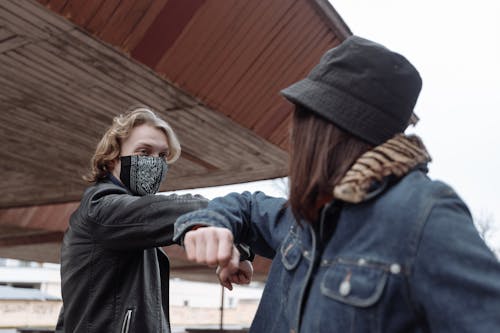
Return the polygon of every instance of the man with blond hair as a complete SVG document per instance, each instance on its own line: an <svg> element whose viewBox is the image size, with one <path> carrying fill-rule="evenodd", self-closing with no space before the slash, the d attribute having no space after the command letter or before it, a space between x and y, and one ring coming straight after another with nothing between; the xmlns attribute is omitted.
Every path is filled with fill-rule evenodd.
<svg viewBox="0 0 500 333"><path fill-rule="evenodd" d="M155 195L166 175L169 165L177 160L181 151L179 142L170 125L149 109L142 107L114 118L113 123L98 144L91 162L91 172L84 178L92 184L84 193L79 208L72 214L62 247L61 266L63 308L59 317L56 332L170 332L168 307L169 301L169 261L161 247L173 244L172 239L174 222L179 215L207 206L207 200L199 196L185 195Z"/></svg>

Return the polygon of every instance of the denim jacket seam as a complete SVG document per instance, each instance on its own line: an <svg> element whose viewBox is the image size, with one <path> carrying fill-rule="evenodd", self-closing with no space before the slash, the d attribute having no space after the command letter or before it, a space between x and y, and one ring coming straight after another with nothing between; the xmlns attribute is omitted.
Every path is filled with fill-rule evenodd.
<svg viewBox="0 0 500 333"><path fill-rule="evenodd" d="M416 259L422 239L423 232L427 224L432 211L434 209L436 201L436 193L431 193L430 199L430 203L425 213L423 212L416 224L418 228L414 233L414 242L410 243L410 247L407 260L408 272L405 281L406 292L404 294L407 299L408 303L414 314L416 318L422 317L421 311L419 311L417 306L416 299L412 290L410 281L414 273Z"/></svg>
<svg viewBox="0 0 500 333"><path fill-rule="evenodd" d="M375 260L365 257L360 258L356 259L352 258L352 259L341 255L337 255L332 259L323 259L320 264L321 267L329 267L333 266L337 264L342 264L351 265L373 269L381 270L385 272L395 274L391 272L391 265L397 262L379 262ZM400 271L396 274L401 274L405 276L409 276L410 272L407 265L403 262L399 263L400 265ZM365 259L366 261L361 264L359 263L359 259Z"/></svg>
<svg viewBox="0 0 500 333"><path fill-rule="evenodd" d="M304 280L303 283L300 294L300 298L298 299L297 316L295 321L294 322L295 328L297 332L299 332L301 323L301 318L300 318L305 290L308 284L308 282L311 278L312 271L314 267L312 260L309 264L308 270L307 271L307 275ZM316 240L313 230L312 232L312 228L309 224L308 227L308 231L310 232L311 236L312 244L311 251L313 252L313 256L312 256L314 259L316 248Z"/></svg>
<svg viewBox="0 0 500 333"><path fill-rule="evenodd" d="M299 235L295 230L294 226L291 226L283 241L279 247L279 252L281 256L281 261L283 266L288 269L294 269L303 257L310 261L310 258L308 258L301 239ZM296 259L296 265L290 265L288 259L288 254L294 247L298 249L300 253L300 257ZM288 244L286 248L284 248L285 244ZM289 242L289 238L292 238Z"/></svg>

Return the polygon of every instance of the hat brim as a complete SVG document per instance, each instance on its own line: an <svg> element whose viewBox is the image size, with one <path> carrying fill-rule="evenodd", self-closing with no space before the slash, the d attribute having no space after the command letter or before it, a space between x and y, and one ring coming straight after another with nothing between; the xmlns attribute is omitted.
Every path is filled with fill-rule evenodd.
<svg viewBox="0 0 500 333"><path fill-rule="evenodd" d="M395 134L389 129L395 126L380 126L384 124L390 125L394 121L375 107L362 101L346 92L329 85L306 78L282 90L281 94L290 101L295 104L301 105L307 108L316 114L333 123L344 130L372 144L377 145L389 139ZM376 127L376 134L369 137L365 133L374 133L374 127Z"/></svg>

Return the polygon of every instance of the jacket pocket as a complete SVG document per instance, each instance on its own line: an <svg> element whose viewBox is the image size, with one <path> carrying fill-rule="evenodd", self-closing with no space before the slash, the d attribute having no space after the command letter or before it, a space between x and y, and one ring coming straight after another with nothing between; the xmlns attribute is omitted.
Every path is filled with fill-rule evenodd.
<svg viewBox="0 0 500 333"><path fill-rule="evenodd" d="M134 309L127 309L127 311L126 311L122 322L122 326L120 332L123 333L129 333L130 326L132 318L133 310Z"/></svg>
<svg viewBox="0 0 500 333"><path fill-rule="evenodd" d="M299 263L302 256L301 247L296 233L292 229L286 237L284 241L281 246L280 250L282 258L282 262L284 266L287 270L293 270Z"/></svg>
<svg viewBox="0 0 500 333"><path fill-rule="evenodd" d="M387 270L380 266L372 265L362 265L353 263L335 262L326 273L321 283L321 290L322 294L337 301L359 307L368 307L374 305L380 299L387 281L388 275Z"/></svg>

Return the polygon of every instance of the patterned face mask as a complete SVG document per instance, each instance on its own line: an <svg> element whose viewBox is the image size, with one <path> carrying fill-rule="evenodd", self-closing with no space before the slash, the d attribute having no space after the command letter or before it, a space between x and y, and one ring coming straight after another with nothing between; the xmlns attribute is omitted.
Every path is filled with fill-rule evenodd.
<svg viewBox="0 0 500 333"><path fill-rule="evenodd" d="M143 156L132 155L120 157L121 165L120 178L123 183L133 194L142 196L149 194L155 194L166 176L168 166L164 158L159 157Z"/></svg>

